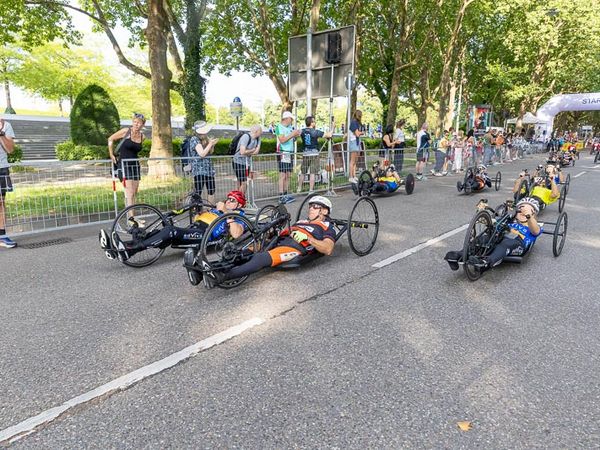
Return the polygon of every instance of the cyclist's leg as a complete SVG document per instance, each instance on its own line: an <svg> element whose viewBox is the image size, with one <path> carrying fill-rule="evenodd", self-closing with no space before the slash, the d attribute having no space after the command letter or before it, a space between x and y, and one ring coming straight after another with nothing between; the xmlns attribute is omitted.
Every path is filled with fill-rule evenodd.
<svg viewBox="0 0 600 450"><path fill-rule="evenodd" d="M506 256L513 254L519 254L519 249L521 249L521 255L524 250L523 242L519 239L510 239L505 237L494 249L486 259L490 268L499 265Z"/></svg>
<svg viewBox="0 0 600 450"><path fill-rule="evenodd" d="M236 279L259 271L262 269L269 267L274 267L290 260L302 254L301 251L292 247L284 246L278 246L269 251L256 253L249 261L239 266L235 267L224 273L224 280Z"/></svg>

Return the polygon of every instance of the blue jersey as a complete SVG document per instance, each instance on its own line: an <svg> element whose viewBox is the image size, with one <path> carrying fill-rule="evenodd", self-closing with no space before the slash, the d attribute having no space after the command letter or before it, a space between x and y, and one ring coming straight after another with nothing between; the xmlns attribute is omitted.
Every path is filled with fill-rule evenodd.
<svg viewBox="0 0 600 450"><path fill-rule="evenodd" d="M509 224L511 231L519 236L523 241L526 247L530 247L541 233L544 230L540 226L540 233L536 235L533 234L527 225L518 222L514 222Z"/></svg>
<svg viewBox="0 0 600 450"><path fill-rule="evenodd" d="M227 229L227 222L223 221L219 223L219 226L214 229L210 238L211 241L217 240L226 233ZM244 221L234 219L235 222L240 224L244 229L245 227ZM222 212L215 209L214 208L211 212L218 215L223 215ZM239 215L245 215L244 211L238 210Z"/></svg>

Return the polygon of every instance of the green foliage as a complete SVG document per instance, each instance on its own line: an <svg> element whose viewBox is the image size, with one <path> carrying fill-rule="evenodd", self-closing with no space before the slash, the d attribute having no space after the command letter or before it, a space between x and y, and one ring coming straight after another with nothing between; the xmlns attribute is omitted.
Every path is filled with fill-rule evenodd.
<svg viewBox="0 0 600 450"><path fill-rule="evenodd" d="M99 86L95 85L90 85L82 91L75 101L70 117L71 121L71 139L77 145L106 145L107 138L120 128L120 121L118 112L114 104L105 90Z"/></svg>
<svg viewBox="0 0 600 450"><path fill-rule="evenodd" d="M8 154L8 162L11 163L17 163L21 161L23 157L23 155L22 148L18 145L15 144L14 149L12 153Z"/></svg>
<svg viewBox="0 0 600 450"><path fill-rule="evenodd" d="M66 161L75 161L88 160L107 159L109 158L108 147L105 145L102 146L98 145L76 145L71 141L67 141L62 143L57 144L55 148L57 160Z"/></svg>

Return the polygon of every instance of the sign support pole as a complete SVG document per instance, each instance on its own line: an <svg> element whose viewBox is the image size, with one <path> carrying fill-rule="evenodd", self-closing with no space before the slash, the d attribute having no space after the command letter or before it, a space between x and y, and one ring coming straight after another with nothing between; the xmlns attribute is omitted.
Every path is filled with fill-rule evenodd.
<svg viewBox="0 0 600 450"><path fill-rule="evenodd" d="M328 141L328 159L327 163L328 183L328 189L325 195L331 197L338 197L337 193L334 190L333 186L334 162L332 136ZM329 131L333 133L333 127L334 123L333 118L333 103L334 99L333 96L334 74L334 63L331 66L330 90L329 107Z"/></svg>

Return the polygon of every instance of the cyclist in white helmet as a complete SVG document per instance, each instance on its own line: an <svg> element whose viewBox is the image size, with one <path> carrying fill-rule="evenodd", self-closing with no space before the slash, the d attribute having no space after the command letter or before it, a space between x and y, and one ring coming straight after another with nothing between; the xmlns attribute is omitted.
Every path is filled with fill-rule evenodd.
<svg viewBox="0 0 600 450"><path fill-rule="evenodd" d="M280 234L276 246L270 250L256 253L248 262L232 268L226 272L213 270L204 262L204 275L203 280L206 287L211 288L218 284L231 279L236 279L259 271L267 267L274 267L298 257L313 254L317 252L328 256L332 254L335 244L336 234L333 224L329 219L329 215L332 209L332 203L328 198L321 196L314 196L308 201L308 218L297 222Z"/></svg>
<svg viewBox="0 0 600 450"><path fill-rule="evenodd" d="M516 206L516 213L513 222L509 224L509 230L502 240L493 250L490 254L484 257L471 256L465 263L473 266L483 271L499 265L506 256L518 256L522 255L531 248L537 238L542 232L542 228L537 222L536 217L539 212L539 202L535 199L531 197L525 197L518 202ZM447 253L445 258L448 262L452 270L458 270L459 267L458 262L462 260L462 251L452 251Z"/></svg>

